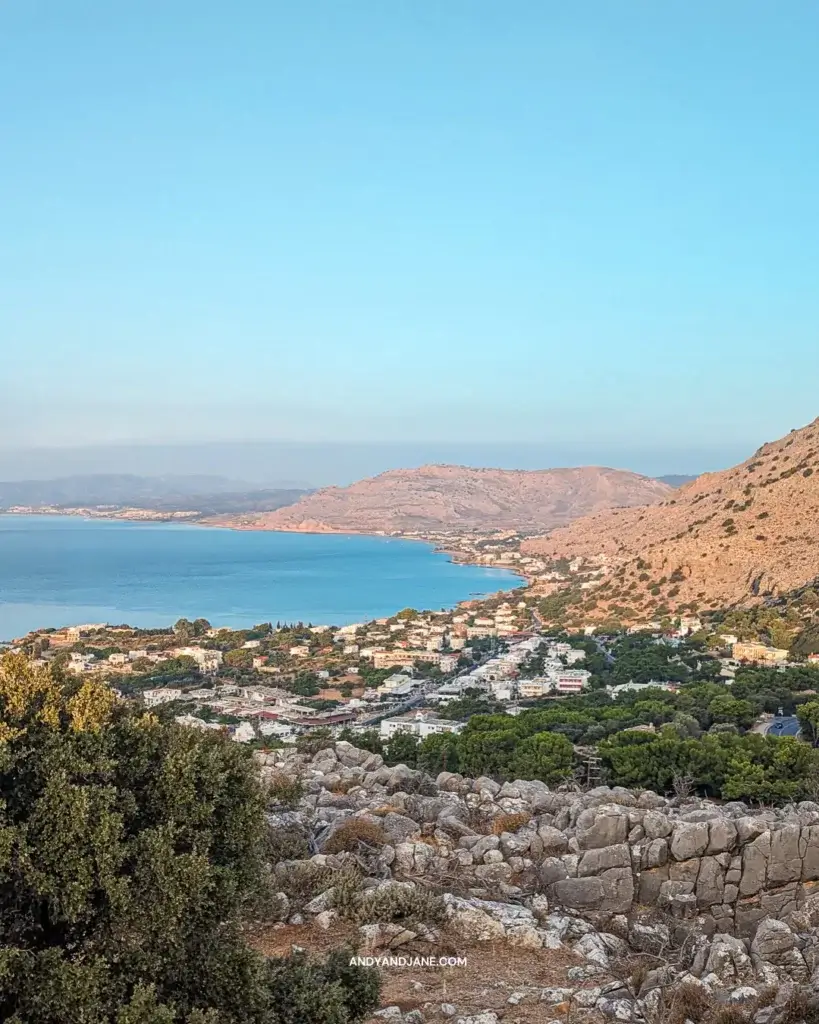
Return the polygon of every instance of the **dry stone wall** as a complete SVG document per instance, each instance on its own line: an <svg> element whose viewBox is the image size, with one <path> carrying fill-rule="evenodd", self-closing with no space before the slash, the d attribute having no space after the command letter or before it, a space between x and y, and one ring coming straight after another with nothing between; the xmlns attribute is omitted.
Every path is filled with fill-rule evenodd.
<svg viewBox="0 0 819 1024"><path fill-rule="evenodd" d="M338 826L353 816L377 823L390 840L380 853L382 869L396 878L430 877L477 898L517 900L538 895L550 904L599 922L611 917L656 911L672 922L694 922L707 934L722 933L753 940L760 921L770 917L799 929L805 925L819 876L819 804L806 802L775 810L758 810L739 802L720 805L701 800L669 800L652 792L602 787L587 792L551 790L541 782L522 781L500 784L489 778L470 779L445 771L433 782L404 766L387 767L379 756L341 742L297 766L308 788L305 802L312 812L317 853ZM520 826L506 832L505 820ZM266 755L272 764L280 755Z"/></svg>

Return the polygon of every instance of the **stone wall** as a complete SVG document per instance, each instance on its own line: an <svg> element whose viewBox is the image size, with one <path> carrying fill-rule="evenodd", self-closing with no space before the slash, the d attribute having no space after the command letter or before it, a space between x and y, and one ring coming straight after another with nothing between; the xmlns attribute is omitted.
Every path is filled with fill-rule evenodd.
<svg viewBox="0 0 819 1024"><path fill-rule="evenodd" d="M814 886L819 877L819 804L805 803L776 810L758 810L739 802L720 805L701 800L669 800L652 792L602 787L587 792L551 790L541 782L518 781L501 785L488 778L469 779L444 771L434 782L405 766L385 767L381 757L340 742L304 763L297 756L265 755L269 766L297 767L308 788L303 804L311 811L317 853L335 829L350 817L363 817L381 826L389 840L379 854L384 872L402 880L428 876L455 891L480 899L522 900L534 896L600 924L617 915L634 916L659 911L668 922L695 923L704 934L725 933L752 940L761 919L774 918L799 930L807 926ZM511 814L520 816L507 832L500 826Z"/></svg>

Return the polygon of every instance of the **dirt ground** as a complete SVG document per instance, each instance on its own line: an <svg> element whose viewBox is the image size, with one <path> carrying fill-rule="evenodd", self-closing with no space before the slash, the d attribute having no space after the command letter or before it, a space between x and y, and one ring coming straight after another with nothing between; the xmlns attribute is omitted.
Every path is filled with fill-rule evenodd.
<svg viewBox="0 0 819 1024"><path fill-rule="evenodd" d="M404 1012L417 1008L422 1010L427 1021L453 1021L439 1012L441 1003L451 1003L457 1008L458 1016L467 1016L487 1009L495 1011L505 1024L543 1024L566 1019L568 1008L565 1004L554 1006L539 1000L539 992L527 993L517 1005L507 1002L511 994L524 992L527 987L578 987L578 982L567 979L566 970L586 962L569 951L515 948L505 943L484 942L467 946L450 933L435 947L425 944L403 946L392 954L402 956L455 956L467 958L467 965L446 967L382 967L382 1006L398 1005ZM355 941L358 929L341 926L325 932L313 924L266 930L251 941L263 952L275 956L288 955L294 945L319 954ZM591 1024L592 1015L583 1016L584 1023Z"/></svg>

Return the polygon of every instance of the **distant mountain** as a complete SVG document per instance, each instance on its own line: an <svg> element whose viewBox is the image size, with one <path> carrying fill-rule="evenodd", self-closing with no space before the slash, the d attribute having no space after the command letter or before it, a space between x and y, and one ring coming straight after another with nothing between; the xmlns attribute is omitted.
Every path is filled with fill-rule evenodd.
<svg viewBox="0 0 819 1024"><path fill-rule="evenodd" d="M252 528L310 532L383 532L422 533L441 530L486 530L505 529L525 533L541 532L605 507L639 505L662 500L674 492L668 485L631 472L595 467L523 471L472 468L452 465L429 465L414 469L392 470L343 488L324 488L302 498L296 504L269 514L243 518L240 525Z"/></svg>
<svg viewBox="0 0 819 1024"><path fill-rule="evenodd" d="M686 475L670 474L657 477L658 480L673 488L678 488L697 479L697 475Z"/></svg>
<svg viewBox="0 0 819 1024"><path fill-rule="evenodd" d="M126 474L99 474L95 475L76 475L58 479L0 482L0 510L16 507L47 508L135 508L162 511L193 510L206 515L271 510L296 501L306 493L305 488L285 487L262 488L223 477L206 475L145 477Z"/></svg>
<svg viewBox="0 0 819 1024"><path fill-rule="evenodd" d="M650 507L610 510L579 520L544 537L525 542L525 551L554 559L582 557L608 563L607 584L588 592L595 609L588 609L587 619L602 616L615 606L655 618L663 609L700 608L752 603L771 596L786 594L819 577L819 424L817 420L779 440L763 445L750 459L726 471L704 474L660 503Z"/></svg>

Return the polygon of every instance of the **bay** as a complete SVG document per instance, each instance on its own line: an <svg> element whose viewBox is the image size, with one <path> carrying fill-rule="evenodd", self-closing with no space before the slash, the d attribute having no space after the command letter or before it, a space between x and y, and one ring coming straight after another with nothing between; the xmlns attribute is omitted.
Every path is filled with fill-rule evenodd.
<svg viewBox="0 0 819 1024"><path fill-rule="evenodd" d="M0 640L7 640L37 628L89 622L125 623L142 627L170 625L180 617L205 617L215 625L247 627L259 622L305 622L340 625L390 615L405 607L435 609L452 607L459 601L519 585L519 577L505 570L457 564L427 543L361 535L316 535L233 530L175 523L141 523L73 517L0 515Z"/></svg>

